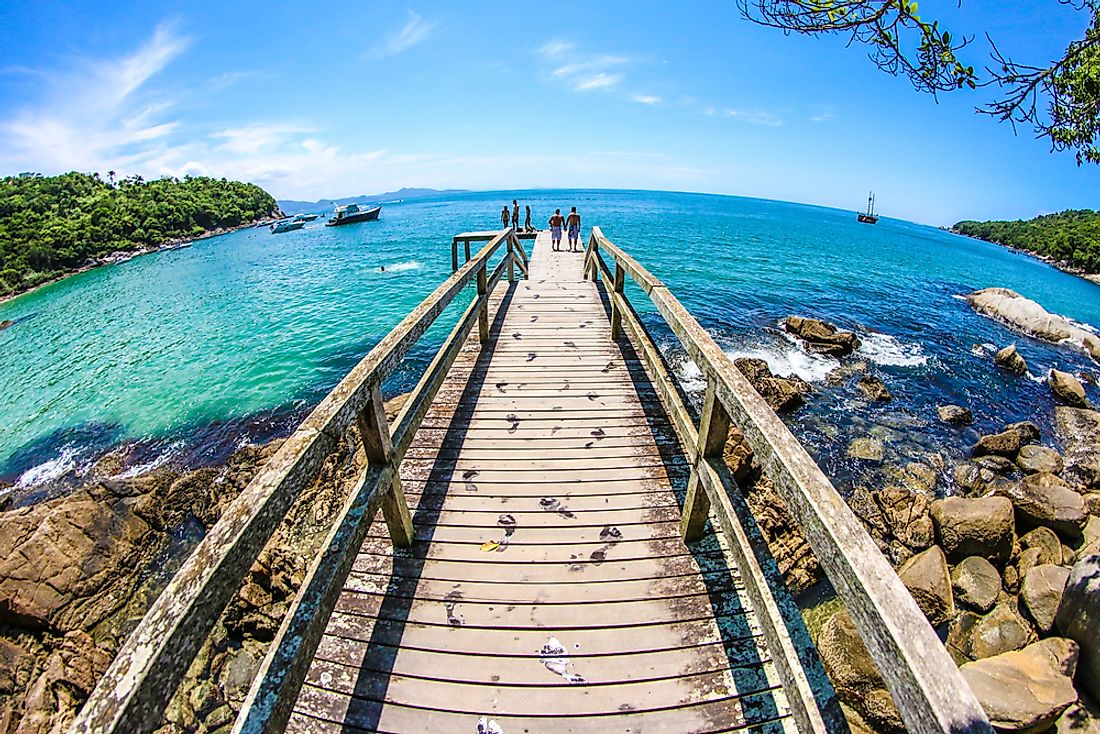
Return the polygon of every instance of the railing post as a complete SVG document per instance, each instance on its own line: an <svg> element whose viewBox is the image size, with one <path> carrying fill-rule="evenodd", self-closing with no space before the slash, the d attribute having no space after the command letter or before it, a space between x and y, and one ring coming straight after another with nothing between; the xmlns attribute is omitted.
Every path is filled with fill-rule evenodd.
<svg viewBox="0 0 1100 734"><path fill-rule="evenodd" d="M514 235L510 234L507 241L507 251L506 256L508 259L508 282L514 282L514 272L515 256L513 246Z"/></svg>
<svg viewBox="0 0 1100 734"><path fill-rule="evenodd" d="M470 242L471 241L467 240L464 242L465 262L469 262L471 258L471 251Z"/></svg>
<svg viewBox="0 0 1100 734"><path fill-rule="evenodd" d="M484 344L488 342L488 299L486 299L479 310L478 322L480 343ZM484 261L478 271L477 278L477 292L479 299L486 295L487 289L487 278L486 265Z"/></svg>
<svg viewBox="0 0 1100 734"><path fill-rule="evenodd" d="M392 450L392 443L381 394L379 382L371 384L369 400L357 417L358 428L363 442L369 464L383 467L390 461ZM413 541L413 530L411 517L401 484L399 476L395 474L391 486L382 499L381 507L393 544L399 547L408 547Z"/></svg>
<svg viewBox="0 0 1100 734"><path fill-rule="evenodd" d="M728 435L730 424L729 414L717 397L713 378L709 378L701 417L695 456L689 479L681 520L681 531L685 542L694 542L702 537L710 506L710 501L700 480L701 468L709 458L722 458L724 448Z"/></svg>
<svg viewBox="0 0 1100 734"><path fill-rule="evenodd" d="M589 245L587 249L585 267L583 277L587 280L596 281L598 270L596 266L596 258L598 250L598 243L594 234L590 236Z"/></svg>
<svg viewBox="0 0 1100 734"><path fill-rule="evenodd" d="M622 314L620 303L624 298L625 271L620 263L616 260L614 279L612 301L611 328L611 339L614 340L618 339L621 333Z"/></svg>
<svg viewBox="0 0 1100 734"><path fill-rule="evenodd" d="M451 252L452 258L452 273L457 272L458 268L458 242L457 237L452 239L452 248Z"/></svg>

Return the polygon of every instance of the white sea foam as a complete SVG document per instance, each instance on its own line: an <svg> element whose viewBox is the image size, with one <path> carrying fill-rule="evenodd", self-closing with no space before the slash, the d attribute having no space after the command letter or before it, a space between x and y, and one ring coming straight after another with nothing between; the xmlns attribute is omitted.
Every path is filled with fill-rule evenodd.
<svg viewBox="0 0 1100 734"><path fill-rule="evenodd" d="M680 385L686 392L691 393L702 392L706 387L706 381L701 370L692 360L685 358L680 364L676 370Z"/></svg>
<svg viewBox="0 0 1100 734"><path fill-rule="evenodd" d="M422 268L423 264L418 261L403 261L385 267L387 272L403 272L417 270Z"/></svg>
<svg viewBox="0 0 1100 734"><path fill-rule="evenodd" d="M825 355L812 354L802 349L799 343L793 336L783 333L783 341L773 346L759 346L735 348L726 352L731 359L743 357L761 359L767 363L773 374L784 377L795 375L810 383L824 381L828 374L840 366L839 360Z"/></svg>
<svg viewBox="0 0 1100 734"><path fill-rule="evenodd" d="M860 336L862 344L858 351L859 355L874 363L885 366L914 367L926 364L928 359L919 343L903 343L891 335L880 333L867 333Z"/></svg>
<svg viewBox="0 0 1100 734"><path fill-rule="evenodd" d="M14 485L14 489L27 489L61 477L77 468L78 464L79 452L75 447L67 446L61 449L60 455L25 471L19 476Z"/></svg>
<svg viewBox="0 0 1100 734"><path fill-rule="evenodd" d="M135 477L154 470L164 465L173 458L176 454L177 449L183 446L183 442L176 442L167 448L150 461L132 466L122 472L117 477L122 479Z"/></svg>

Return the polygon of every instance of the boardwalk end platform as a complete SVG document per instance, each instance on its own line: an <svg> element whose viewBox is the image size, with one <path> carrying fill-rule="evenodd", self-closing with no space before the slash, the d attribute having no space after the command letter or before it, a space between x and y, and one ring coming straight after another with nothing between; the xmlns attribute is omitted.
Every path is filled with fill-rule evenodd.
<svg viewBox="0 0 1100 734"><path fill-rule="evenodd" d="M234 732L477 732L492 720L504 732L844 732L847 725L808 633L740 490L721 458L728 426L739 426L804 532L884 677L910 732L992 732L979 706L915 603L845 503L803 448L669 289L596 227L583 254L551 250L548 233L469 232L452 239L453 274L416 308L335 387L226 511L126 642L73 725L73 732L153 731L205 638L293 501L349 427L356 425L368 459L282 624L234 725ZM475 294L391 425L382 411L380 385L446 308L468 286ZM704 406L697 420L627 294L628 277L644 293L706 379Z"/></svg>

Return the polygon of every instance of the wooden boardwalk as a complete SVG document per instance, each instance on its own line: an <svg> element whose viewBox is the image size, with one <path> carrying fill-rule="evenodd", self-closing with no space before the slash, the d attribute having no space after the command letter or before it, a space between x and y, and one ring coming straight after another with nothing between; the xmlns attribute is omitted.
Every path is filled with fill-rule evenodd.
<svg viewBox="0 0 1100 734"><path fill-rule="evenodd" d="M408 551L393 551L383 521L371 530L336 606L290 721L291 731L476 732L480 717L493 718L505 732L725 732L761 724L754 731L782 731L788 708L735 570L727 567L717 538L689 551L679 532L680 505L689 467L663 410L634 355L612 342L604 298L594 282L583 280L583 254L553 251L545 232L535 242L528 281L502 282L492 300L490 340L483 348L474 333L447 377L400 468L402 483L413 513L416 543Z"/></svg>
<svg viewBox="0 0 1100 734"><path fill-rule="evenodd" d="M582 732L788 732L842 734L849 729L816 650L745 498L722 458L729 427L737 425L803 534L860 634L912 734L993 734L987 718L913 598L827 477L711 336L662 281L594 226L584 254L551 251L545 234L538 235L530 260L516 231L465 232L452 237L452 273L347 373L233 500L126 640L70 728L71 734L127 734L158 731L166 708L263 547L342 441L360 441L366 459L309 565L233 725L233 734L408 732L495 734ZM395 417L387 419L380 390L449 305L468 304ZM669 331L706 384L701 409L693 410L649 328ZM641 319L630 299L641 292L652 309Z"/></svg>

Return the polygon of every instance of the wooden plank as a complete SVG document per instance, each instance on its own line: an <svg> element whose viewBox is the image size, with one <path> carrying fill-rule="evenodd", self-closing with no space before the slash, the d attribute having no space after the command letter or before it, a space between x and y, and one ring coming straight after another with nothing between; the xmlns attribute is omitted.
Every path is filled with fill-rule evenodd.
<svg viewBox="0 0 1100 734"><path fill-rule="evenodd" d="M304 691L310 696L303 702L302 713L308 715L312 726L314 721L333 721L365 731L392 732L458 732L475 731L478 719L487 712L507 732L553 732L557 734L601 734L605 732L689 732L700 734L735 731L752 731L750 725L781 721L783 717L772 713L783 708L783 694L774 690L756 696L730 697L693 705L680 705L666 709L648 710L626 701L628 708L595 716L575 713L539 716L517 715L494 708L469 711L442 710L406 706L397 702L387 703L384 708L377 702L330 695L322 689L308 688Z"/></svg>

